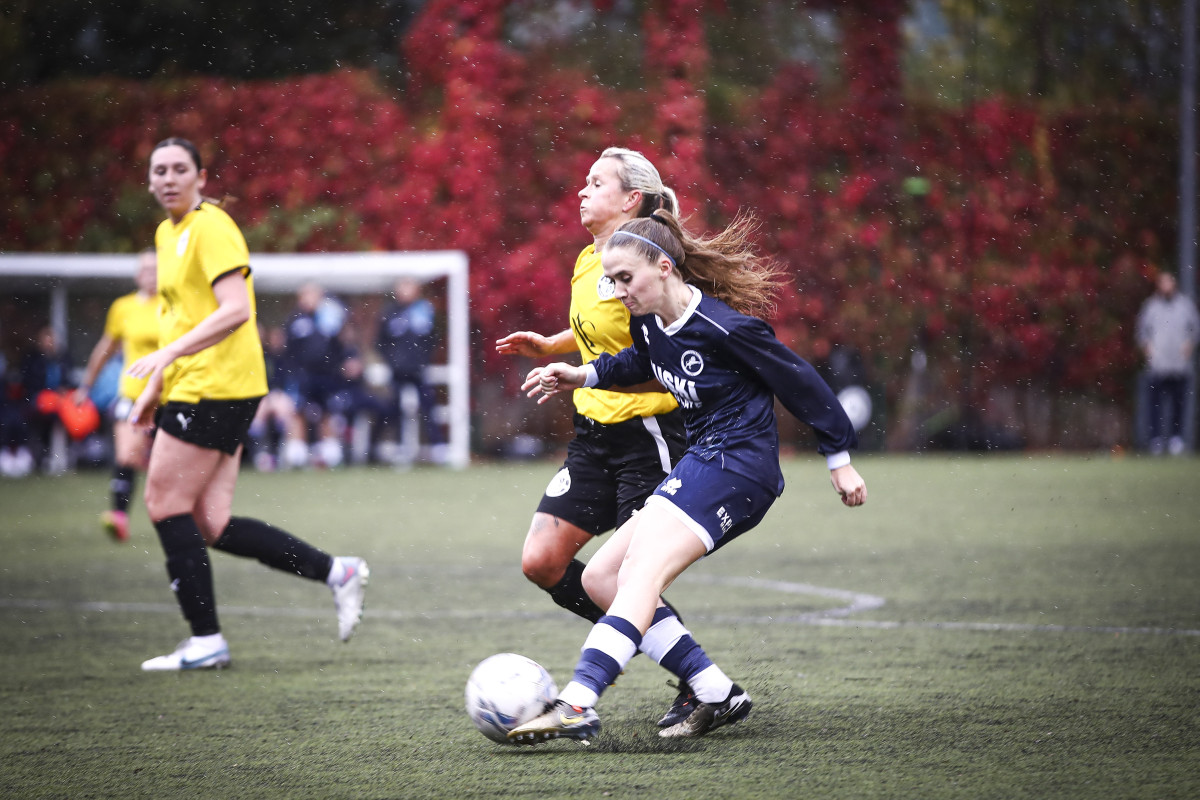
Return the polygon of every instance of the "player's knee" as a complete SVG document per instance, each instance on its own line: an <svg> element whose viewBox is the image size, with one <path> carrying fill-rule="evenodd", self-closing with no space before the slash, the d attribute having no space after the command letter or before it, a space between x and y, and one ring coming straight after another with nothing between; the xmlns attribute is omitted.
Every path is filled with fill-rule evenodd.
<svg viewBox="0 0 1200 800"><path fill-rule="evenodd" d="M561 579L567 565L552 553L543 549L526 547L522 553L522 571L526 578L540 587L547 588L554 586Z"/></svg>
<svg viewBox="0 0 1200 800"><path fill-rule="evenodd" d="M170 515L162 500L162 494L152 482L147 481L143 490L143 500L149 517L153 522L164 518Z"/></svg>
<svg viewBox="0 0 1200 800"><path fill-rule="evenodd" d="M148 515L152 522L181 514L194 512L193 503L187 498L181 496L169 486L152 479L148 479L143 490L143 497Z"/></svg>
<svg viewBox="0 0 1200 800"><path fill-rule="evenodd" d="M585 568L581 576L582 585L589 596L598 597L611 597L615 589L614 580L616 576L599 562L589 562Z"/></svg>

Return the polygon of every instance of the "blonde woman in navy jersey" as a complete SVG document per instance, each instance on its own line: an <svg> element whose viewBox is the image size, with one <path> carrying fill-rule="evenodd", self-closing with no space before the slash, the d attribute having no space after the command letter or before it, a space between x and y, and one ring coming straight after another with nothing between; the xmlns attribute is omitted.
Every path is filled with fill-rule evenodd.
<svg viewBox="0 0 1200 800"><path fill-rule="evenodd" d="M207 175L197 148L186 139L171 138L159 143L150 154L149 189L168 214L156 232L160 314L158 349L128 365L128 374L148 381L130 413L130 422L145 426L159 420L146 477L145 502L166 556L167 574L192 634L171 653L144 661L143 671L172 671L219 668L230 664L229 650L218 622L208 548L255 559L290 574L326 583L333 592L341 640L348 640L361 618L368 568L362 558L335 558L260 520L231 516L243 443L259 402L267 391L263 352L256 325L255 297L245 239L228 214L201 196Z"/></svg>
<svg viewBox="0 0 1200 800"><path fill-rule="evenodd" d="M584 566L575 556L591 539L623 524L638 510L682 454L685 446L682 419L673 397L654 381L641 393L580 389L573 394L575 438L569 443L566 461L548 485L530 524L522 551L522 569L527 578L547 592L556 603L594 624L603 614L581 585ZM572 275L569 326L551 337L523 330L497 341L497 353L538 357L578 352L584 364L606 353L613 354L630 345L628 311L614 295L613 284L601 271L601 254L610 236L622 224L662 208L678 214L677 198L650 161L634 150L608 147L593 164L579 193L581 222L593 239L579 254ZM681 685L674 704L658 722L662 727L675 724L692 709L695 701L686 685Z"/></svg>
<svg viewBox="0 0 1200 800"><path fill-rule="evenodd" d="M694 737L744 719L752 707L749 695L714 664L660 599L662 592L690 565L758 524L783 488L774 399L814 429L834 487L846 506L859 506L866 500L866 485L851 464L849 452L856 444L855 431L832 391L811 366L776 339L770 327L756 316L770 308L776 277L772 267L755 256L748 243L752 224L744 217L710 240L690 236L670 213L657 212L649 218L625 222L609 239L602 258L605 275L614 281L616 296L630 309L632 346L579 367L557 362L530 372L523 387L540 402L562 390L632 384L655 376L679 401L687 427L688 450L640 513L610 537L590 561L582 577L590 595L606 612L587 638L573 676L550 711L509 733L512 741L529 744L560 737L588 740L601 730L594 705L638 649L688 681L700 702L684 720L659 732L662 737Z"/></svg>

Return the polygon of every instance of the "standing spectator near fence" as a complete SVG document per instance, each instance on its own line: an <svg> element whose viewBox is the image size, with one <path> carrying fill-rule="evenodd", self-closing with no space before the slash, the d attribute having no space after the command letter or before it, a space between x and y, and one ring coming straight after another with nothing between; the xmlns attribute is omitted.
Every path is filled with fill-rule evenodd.
<svg viewBox="0 0 1200 800"><path fill-rule="evenodd" d="M421 285L412 277L401 277L394 285L392 299L388 301L381 314L375 345L391 371L392 401L401 431L406 420L403 411L403 395L407 387L416 393L418 416L426 445L435 453L443 438L433 417L434 395L426 380L426 369L430 364L436 340L435 325L435 311L432 303L422 296Z"/></svg>
<svg viewBox="0 0 1200 800"><path fill-rule="evenodd" d="M25 351L20 362L21 402L32 433L33 456L36 467L47 474L58 474L66 469L65 454L57 451L55 428L61 428L57 397L74 388L72 377L73 369L67 353L53 327L47 325L39 328L31 348Z"/></svg>
<svg viewBox="0 0 1200 800"><path fill-rule="evenodd" d="M157 258L153 247L140 252L135 279L137 290L122 296L112 303L107 314L103 334L92 350L75 397L77 404L87 398L103 367L120 350L123 364L127 365L157 349L159 332L157 284ZM101 527L117 541L126 541L129 535L128 513L137 472L146 470L153 436L134 427L128 420L133 404L146 386L146 380L122 373L117 400L110 409L114 440L114 455L111 482L111 507L101 515Z"/></svg>
<svg viewBox="0 0 1200 800"><path fill-rule="evenodd" d="M316 439L316 461L323 466L334 467L340 465L342 458L341 445L332 434L327 419L327 408L330 397L340 384L340 370L343 359L343 350L337 337L344 322L344 308L335 300L328 297L323 287L314 283L307 283L298 289L295 309L285 326L286 337L282 372L286 381L285 389L294 396L305 431L304 439L289 438L285 444L283 462L290 467L303 467L308 461L307 440Z"/></svg>
<svg viewBox="0 0 1200 800"><path fill-rule="evenodd" d="M1164 270L1157 276L1155 293L1145 301L1138 316L1136 333L1137 343L1146 358L1145 399L1149 418L1148 443L1151 454L1160 455L1165 451L1177 456L1185 451L1185 410L1194 389L1194 351L1200 336L1200 318L1193 300L1178 292L1176 277Z"/></svg>
<svg viewBox="0 0 1200 800"><path fill-rule="evenodd" d="M34 460L28 446L29 433L24 411L25 405L20 395L21 388L19 378L14 369L10 375L10 361L8 354L0 342L0 476L8 478L21 478L31 473L34 467Z"/></svg>

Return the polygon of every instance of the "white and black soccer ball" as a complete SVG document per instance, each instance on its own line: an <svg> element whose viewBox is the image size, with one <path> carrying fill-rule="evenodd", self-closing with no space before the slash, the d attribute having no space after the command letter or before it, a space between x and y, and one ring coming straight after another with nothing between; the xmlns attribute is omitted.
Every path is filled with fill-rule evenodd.
<svg viewBox="0 0 1200 800"><path fill-rule="evenodd" d="M541 665L529 658L513 653L502 653L488 657L476 666L468 680L465 692L466 710L472 721L482 734L497 743L508 743L507 733L544 712L555 700L558 690L553 678Z"/></svg>

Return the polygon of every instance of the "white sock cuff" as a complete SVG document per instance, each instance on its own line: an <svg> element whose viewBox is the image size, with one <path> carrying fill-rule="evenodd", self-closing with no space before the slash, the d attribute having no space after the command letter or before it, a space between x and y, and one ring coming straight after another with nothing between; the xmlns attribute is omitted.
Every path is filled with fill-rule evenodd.
<svg viewBox="0 0 1200 800"><path fill-rule="evenodd" d="M671 651L683 636L688 635L689 631L684 627L678 617L672 614L651 626L644 635L640 649L657 663L661 663L662 659Z"/></svg>
<svg viewBox="0 0 1200 800"><path fill-rule="evenodd" d="M189 644L201 646L211 646L224 645L225 641L222 633L218 633L201 636L192 636Z"/></svg>
<svg viewBox="0 0 1200 800"><path fill-rule="evenodd" d="M692 690L700 701L712 704L721 703L728 697L734 683L718 666L714 664L688 678L688 683Z"/></svg>
<svg viewBox="0 0 1200 800"><path fill-rule="evenodd" d="M330 571L326 579L326 584L332 587L338 586L345 580L346 572L346 566L340 557L333 557Z"/></svg>
<svg viewBox="0 0 1200 800"><path fill-rule="evenodd" d="M570 681L559 694L558 699L563 701L571 705L587 708L594 707L598 701L598 695L592 690L574 681Z"/></svg>
<svg viewBox="0 0 1200 800"><path fill-rule="evenodd" d="M599 622L594 625L583 645L581 651L595 649L606 654L623 667L637 653L637 647L629 637L615 628L603 622Z"/></svg>

